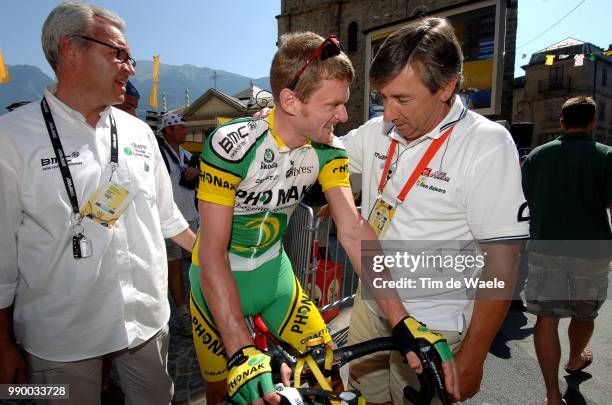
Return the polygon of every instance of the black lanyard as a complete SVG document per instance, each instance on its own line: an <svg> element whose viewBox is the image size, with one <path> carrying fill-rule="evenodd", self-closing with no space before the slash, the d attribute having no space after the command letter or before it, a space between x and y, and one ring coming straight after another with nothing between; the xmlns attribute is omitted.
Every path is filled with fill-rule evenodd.
<svg viewBox="0 0 612 405"><path fill-rule="evenodd" d="M63 180L75 217L80 219L80 213L78 201L74 184L65 156L64 152L55 123L47 102L45 98L41 99L41 108L48 132L56 157ZM112 114L110 114L111 140L111 165L118 165L118 139L115 121Z"/></svg>

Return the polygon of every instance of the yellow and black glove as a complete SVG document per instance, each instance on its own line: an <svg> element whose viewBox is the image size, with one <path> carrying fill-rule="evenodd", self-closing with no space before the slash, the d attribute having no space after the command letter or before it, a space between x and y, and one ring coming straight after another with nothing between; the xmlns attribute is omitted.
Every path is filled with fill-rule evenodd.
<svg viewBox="0 0 612 405"><path fill-rule="evenodd" d="M258 349L254 346L250 345L244 347L235 353L229 360L227 365L228 371L227 385L229 397L233 403L241 405L250 403L257 399L271 392L275 391L272 376L271 357Z"/></svg>
<svg viewBox="0 0 612 405"><path fill-rule="evenodd" d="M404 356L410 351L415 352L421 359L422 355L420 346L417 342L424 343L436 349L442 362L452 360L453 355L444 336L429 329L423 324L411 316L407 316L395 325L392 331L392 335L395 345Z"/></svg>

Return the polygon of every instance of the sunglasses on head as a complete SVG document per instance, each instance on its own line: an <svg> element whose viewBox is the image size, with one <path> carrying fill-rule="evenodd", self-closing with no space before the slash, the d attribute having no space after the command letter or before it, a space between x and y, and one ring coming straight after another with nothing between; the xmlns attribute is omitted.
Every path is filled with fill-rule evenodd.
<svg viewBox="0 0 612 405"><path fill-rule="evenodd" d="M290 90L294 90L300 78L306 69L319 55L322 61L332 57L337 56L342 52L342 47L339 41L335 35L329 35L322 43L313 53L307 62L303 66L296 74L291 82L288 87Z"/></svg>

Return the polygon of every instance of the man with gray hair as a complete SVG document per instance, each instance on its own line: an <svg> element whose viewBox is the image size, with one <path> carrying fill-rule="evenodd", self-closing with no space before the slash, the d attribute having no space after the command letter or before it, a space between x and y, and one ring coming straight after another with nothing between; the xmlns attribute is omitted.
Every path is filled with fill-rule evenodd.
<svg viewBox="0 0 612 405"><path fill-rule="evenodd" d="M520 248L509 242L528 237L527 223L519 221L517 214L524 199L521 189L519 165L515 146L509 133L501 126L467 109L456 94L460 86L463 55L453 29L447 20L439 18L424 18L412 22L387 37L370 66L370 82L383 99L384 116L372 119L343 138L348 155L350 172L362 174L362 215L368 216L385 248L384 241L417 241L436 245L446 241L456 244L480 242L485 254L485 277L497 276L505 282L506 290L493 295L485 302L480 290L475 302L469 301L464 287L449 290L421 289L417 298L406 298L410 291L399 291L408 314L445 336L455 355L462 401L478 392L488 349L505 316L509 302L504 295L511 291ZM402 357L396 353L384 353L351 362L349 384L360 389L369 403L405 403L401 392L405 385L419 386L414 373L402 363ZM372 300L367 300L358 293L353 308L349 332L349 344L396 333L396 328L384 319ZM398 276L408 277L412 274L439 277L444 269L421 268L402 271Z"/></svg>
<svg viewBox="0 0 612 405"><path fill-rule="evenodd" d="M171 237L184 248L190 249L195 237L173 202L171 184L152 132L144 122L112 106L123 102L128 78L136 72L125 36L123 20L112 12L87 3L62 3L52 10L44 24L42 38L44 52L57 77L57 83L47 88L40 103L31 103L0 118L0 278L0 383L24 383L26 364L32 384L69 384L69 400L60 403L95 404L100 403L100 380L103 355L111 354L114 358L128 404L169 404L173 393L173 384L167 372L168 329L167 268L163 237ZM25 353L25 362L20 354L19 345Z"/></svg>

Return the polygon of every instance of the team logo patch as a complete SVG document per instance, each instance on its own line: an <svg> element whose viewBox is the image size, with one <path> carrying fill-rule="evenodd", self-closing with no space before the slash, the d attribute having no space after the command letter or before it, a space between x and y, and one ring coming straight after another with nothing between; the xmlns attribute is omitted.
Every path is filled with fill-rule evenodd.
<svg viewBox="0 0 612 405"><path fill-rule="evenodd" d="M268 148L267 148L264 153L264 161L267 163L269 163L273 161L274 159L274 154L272 150Z"/></svg>
<svg viewBox="0 0 612 405"><path fill-rule="evenodd" d="M124 149L124 153L129 156L133 154L132 150L128 147L125 147Z"/></svg>
<svg viewBox="0 0 612 405"><path fill-rule="evenodd" d="M255 143L260 136L268 129L266 124L259 125L253 121L246 121L242 120L220 127L213 133L210 144L214 153L225 161L240 161Z"/></svg>

